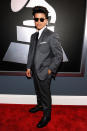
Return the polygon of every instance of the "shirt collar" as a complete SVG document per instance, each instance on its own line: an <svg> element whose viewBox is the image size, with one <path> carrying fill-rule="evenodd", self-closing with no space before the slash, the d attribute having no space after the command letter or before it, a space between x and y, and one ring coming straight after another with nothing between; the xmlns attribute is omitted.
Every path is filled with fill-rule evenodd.
<svg viewBox="0 0 87 131"><path fill-rule="evenodd" d="M45 25L41 30L38 30L39 34L38 39L39 39L43 31L46 27Z"/></svg>

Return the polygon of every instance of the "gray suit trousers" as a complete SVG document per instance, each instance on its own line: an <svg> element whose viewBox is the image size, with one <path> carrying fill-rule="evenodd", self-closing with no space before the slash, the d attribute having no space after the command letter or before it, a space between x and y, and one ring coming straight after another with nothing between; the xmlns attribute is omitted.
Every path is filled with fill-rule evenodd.
<svg viewBox="0 0 87 131"><path fill-rule="evenodd" d="M37 75L35 69L33 69L33 76L34 86L37 97L37 104L41 106L43 106L43 107L44 112L46 110L51 111L51 100L52 102L51 97L50 86L52 78L51 79L51 75L48 75L48 78L44 80L40 80Z"/></svg>

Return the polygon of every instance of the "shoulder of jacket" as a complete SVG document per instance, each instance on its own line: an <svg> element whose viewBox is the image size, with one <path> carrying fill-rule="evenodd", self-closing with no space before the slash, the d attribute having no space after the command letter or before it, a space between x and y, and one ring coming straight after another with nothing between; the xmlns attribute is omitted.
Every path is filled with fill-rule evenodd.
<svg viewBox="0 0 87 131"><path fill-rule="evenodd" d="M54 32L47 28L46 34L47 33L50 35L54 33Z"/></svg>
<svg viewBox="0 0 87 131"><path fill-rule="evenodd" d="M60 38L58 33L54 32L50 32L49 36L47 37L50 38L55 38L59 39Z"/></svg>
<svg viewBox="0 0 87 131"><path fill-rule="evenodd" d="M47 36L58 36L60 35L56 32L53 32L53 31L47 28L47 31L46 31L49 35Z"/></svg>
<svg viewBox="0 0 87 131"><path fill-rule="evenodd" d="M36 32L32 34L31 37L31 38L35 36L37 32Z"/></svg>

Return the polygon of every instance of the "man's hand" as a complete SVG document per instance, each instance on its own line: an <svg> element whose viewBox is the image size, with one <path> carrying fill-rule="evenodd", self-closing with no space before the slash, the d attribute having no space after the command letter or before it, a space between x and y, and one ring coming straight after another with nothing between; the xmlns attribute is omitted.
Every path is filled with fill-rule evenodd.
<svg viewBox="0 0 87 131"><path fill-rule="evenodd" d="M52 72L49 68L48 70L48 74L49 76Z"/></svg>
<svg viewBox="0 0 87 131"><path fill-rule="evenodd" d="M26 74L27 77L31 77L31 69L27 69Z"/></svg>

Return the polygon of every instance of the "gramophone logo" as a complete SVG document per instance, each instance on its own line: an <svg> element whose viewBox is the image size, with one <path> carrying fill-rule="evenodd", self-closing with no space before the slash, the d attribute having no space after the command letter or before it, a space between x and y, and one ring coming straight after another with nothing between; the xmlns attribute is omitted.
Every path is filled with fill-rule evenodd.
<svg viewBox="0 0 87 131"><path fill-rule="evenodd" d="M11 42L9 47L3 59L3 61L15 62L18 63L25 64L27 63L27 59L29 48L30 38L33 33L37 31L36 30L34 27L35 27L34 22L33 20L24 20L23 22L23 26L16 26L17 32L17 42ZM34 6L38 6L37 5L46 7L48 9L49 13L50 20L48 26L46 27L53 31L55 31L55 30L56 14L55 9L49 4L44 0L11 0L11 10L14 12L18 12L25 7L28 8L33 8ZM68 60L68 59L62 47L63 53L63 62L67 62ZM24 43L26 42L27 44Z"/></svg>

